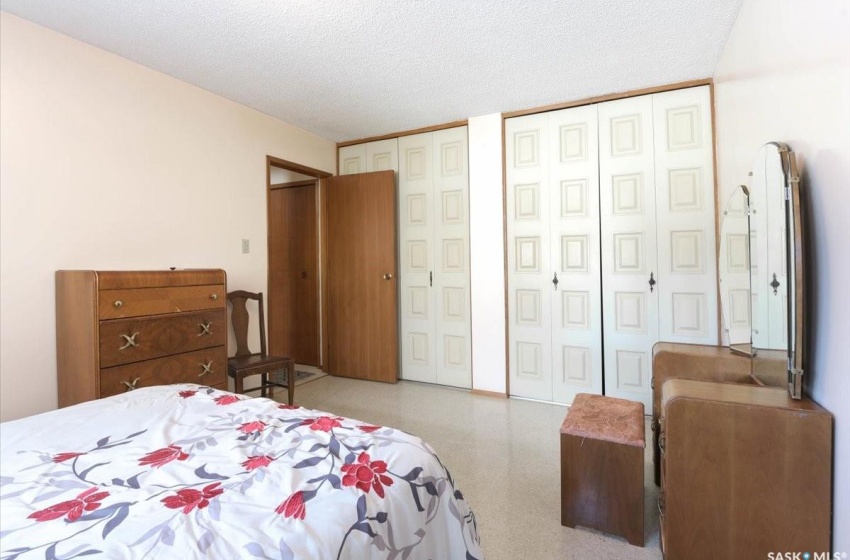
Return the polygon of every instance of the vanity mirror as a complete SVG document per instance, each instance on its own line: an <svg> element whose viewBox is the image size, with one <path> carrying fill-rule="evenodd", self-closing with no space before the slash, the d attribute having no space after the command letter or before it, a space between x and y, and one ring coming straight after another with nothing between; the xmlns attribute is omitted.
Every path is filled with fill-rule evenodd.
<svg viewBox="0 0 850 560"><path fill-rule="evenodd" d="M793 398L801 398L804 349L804 304L803 243L799 204L799 182L794 155L784 144L771 142L763 146L755 156L749 187L740 186L735 190L724 211L721 231L719 259L720 288L724 327L731 351L751 356L753 376L761 383L772 386L787 386Z"/></svg>

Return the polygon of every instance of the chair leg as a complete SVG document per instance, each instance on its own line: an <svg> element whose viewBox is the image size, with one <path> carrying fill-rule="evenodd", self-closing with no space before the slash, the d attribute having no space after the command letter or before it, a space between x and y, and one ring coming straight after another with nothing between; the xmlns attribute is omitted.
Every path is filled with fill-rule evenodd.
<svg viewBox="0 0 850 560"><path fill-rule="evenodd" d="M268 382L268 398L273 400L274 396L274 390L275 386L273 378L272 380ZM268 379L268 377L273 376L273 372L269 372L269 373L263 375Z"/></svg>
<svg viewBox="0 0 850 560"><path fill-rule="evenodd" d="M290 361L287 365L288 375L288 404L293 406L294 400L295 378L295 373L294 362Z"/></svg>
<svg viewBox="0 0 850 560"><path fill-rule="evenodd" d="M241 374L237 373L234 377L235 392L238 394L243 394L243 379Z"/></svg>

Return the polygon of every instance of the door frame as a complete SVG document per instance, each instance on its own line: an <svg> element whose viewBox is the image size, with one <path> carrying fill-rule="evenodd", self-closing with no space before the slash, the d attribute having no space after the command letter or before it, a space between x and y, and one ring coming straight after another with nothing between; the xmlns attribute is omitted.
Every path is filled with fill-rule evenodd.
<svg viewBox="0 0 850 560"><path fill-rule="evenodd" d="M271 269L269 263L271 259L271 194L273 187L271 180L271 171L273 167L309 176L315 178L304 183L316 183L317 191L319 199L317 204L321 205L323 179L332 176L334 174L269 155L266 155L266 195L267 241L267 288L269 298L272 298ZM322 257L324 253L321 220L316 227L318 236L317 243L320 253L317 260L319 271L319 299L320 303L319 316L319 332L321 338L324 333L325 316L326 308L324 298L324 270ZM325 353L320 350L320 357L319 370L323 369L325 362ZM324 340L321 340L322 350L324 347ZM296 186L293 182L286 186ZM273 337L273 333L269 331L269 337Z"/></svg>

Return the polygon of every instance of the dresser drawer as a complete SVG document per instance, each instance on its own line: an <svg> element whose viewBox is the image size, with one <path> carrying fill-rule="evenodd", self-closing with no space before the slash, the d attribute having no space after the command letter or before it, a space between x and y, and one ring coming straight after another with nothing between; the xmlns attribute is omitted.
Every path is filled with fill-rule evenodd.
<svg viewBox="0 0 850 560"><path fill-rule="evenodd" d="M226 383L227 356L225 345L161 358L114 367L100 369L100 398L127 392L128 384L136 388L177 383L197 383L205 385L217 385ZM205 365L210 372L204 374Z"/></svg>
<svg viewBox="0 0 850 560"><path fill-rule="evenodd" d="M223 345L226 341L226 313L224 309L130 319L120 319L101 322L99 339L100 353L100 366L103 368L166 356L172 354Z"/></svg>
<svg viewBox="0 0 850 560"><path fill-rule="evenodd" d="M209 285L111 290L100 290L98 301L98 319L114 319L209 309L224 309L226 304L225 285Z"/></svg>

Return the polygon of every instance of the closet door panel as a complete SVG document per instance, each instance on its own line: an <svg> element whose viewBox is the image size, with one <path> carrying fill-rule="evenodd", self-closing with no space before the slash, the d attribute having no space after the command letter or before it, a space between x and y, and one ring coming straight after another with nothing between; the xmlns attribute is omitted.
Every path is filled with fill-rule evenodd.
<svg viewBox="0 0 850 560"><path fill-rule="evenodd" d="M398 171L398 138L393 138L385 140L372 142L365 144L365 159L366 171L369 172L389 170Z"/></svg>
<svg viewBox="0 0 850 560"><path fill-rule="evenodd" d="M339 148L338 155L339 175L347 175L367 172L366 148L366 144L356 144L358 145L347 146Z"/></svg>
<svg viewBox="0 0 850 560"><path fill-rule="evenodd" d="M548 400L553 398L551 359L552 353L551 328L551 311L553 268L550 262L549 183L549 145L548 114L539 114L505 120L506 162L506 197L508 293L510 394L516 396Z"/></svg>
<svg viewBox="0 0 850 560"><path fill-rule="evenodd" d="M653 117L651 96L643 96L604 103L598 105L599 119L600 195L604 339L605 394L644 402L645 406L651 406L651 354L653 344L658 341L659 326L658 303L659 295L656 283L665 281L658 268L656 245L655 176L653 149Z"/></svg>
<svg viewBox="0 0 850 560"><path fill-rule="evenodd" d="M664 341L715 345L717 341L717 283L712 136L709 88L705 86L661 93L652 95L654 124L658 262L658 284L656 288L660 305L660 339Z"/></svg>
<svg viewBox="0 0 850 560"><path fill-rule="evenodd" d="M582 392L601 394L603 365L602 353L601 276L599 225L598 117L596 104L549 113L549 197L548 208L550 231L549 251L553 277L556 273L558 282L550 284L551 302L551 317L553 401L570 404L577 393Z"/></svg>
<svg viewBox="0 0 850 560"><path fill-rule="evenodd" d="M467 127L460 127L432 132L433 164L432 215L434 219L434 236L433 240L434 260L432 291L435 303L434 313L436 321L435 346L436 372L436 383L471 389L470 284L469 224L468 193L468 151Z"/></svg>
<svg viewBox="0 0 850 560"><path fill-rule="evenodd" d="M434 235L437 216L434 215L432 138L430 133L402 137L398 139L398 166L400 249L401 331L400 335L402 370L401 378L432 383L436 383L436 318L438 313L431 276L435 269Z"/></svg>

